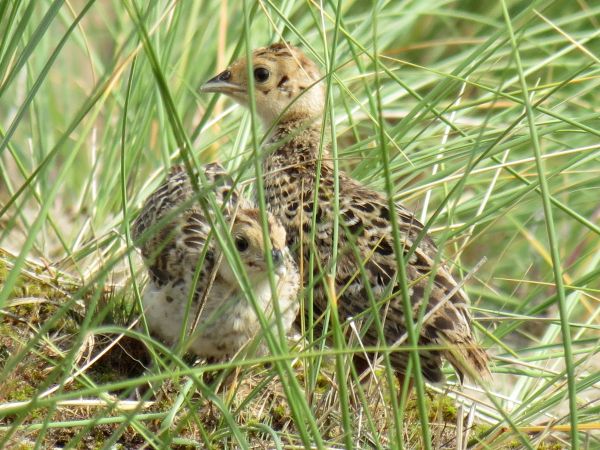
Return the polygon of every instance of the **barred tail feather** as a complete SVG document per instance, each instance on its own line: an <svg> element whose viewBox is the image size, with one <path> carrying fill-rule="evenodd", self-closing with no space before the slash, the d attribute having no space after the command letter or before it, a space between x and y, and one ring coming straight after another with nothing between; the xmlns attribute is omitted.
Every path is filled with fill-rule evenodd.
<svg viewBox="0 0 600 450"><path fill-rule="evenodd" d="M465 376L474 382L480 385L487 385L491 382L492 378L489 368L489 357L484 349L479 346L472 337L469 337L462 342L450 341L445 339L441 339L446 348L444 351L444 355L454 368L459 376L462 385L464 381Z"/></svg>

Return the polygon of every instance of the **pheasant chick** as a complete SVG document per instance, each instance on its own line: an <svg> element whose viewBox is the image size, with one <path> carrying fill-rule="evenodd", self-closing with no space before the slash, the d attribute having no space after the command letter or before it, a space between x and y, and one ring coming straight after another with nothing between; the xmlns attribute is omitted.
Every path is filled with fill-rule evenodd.
<svg viewBox="0 0 600 450"><path fill-rule="evenodd" d="M185 349L202 358L219 359L231 357L262 331L255 308L240 287L235 270L223 255L217 240L210 236L211 228L205 216L194 202L186 206L194 194L186 172L181 167L175 167L166 181L149 197L133 227L134 237L140 244L144 261L151 275L142 297L145 317L150 331L168 345L175 345L181 336L188 302L192 301L185 330L192 336ZM290 330L298 311L297 293L299 286L299 275L295 264L286 247L286 234L284 228L271 214L267 216L272 260L275 267L276 293L272 294L262 231L260 210L252 208L242 208L234 214L230 198L238 199L237 192L230 196L231 182L218 165L204 167L206 177L213 183L209 188L216 193L217 201L226 207L226 215L232 223L229 233L235 245L247 275L259 308L267 318L273 332L278 333L273 302L278 302L283 328L286 333ZM151 227L162 220L167 224L153 234ZM194 277L198 263L202 264L194 291ZM265 345L260 345L259 353L265 352ZM144 242L144 233L152 233ZM197 328L192 329L197 316Z"/></svg>
<svg viewBox="0 0 600 450"><path fill-rule="evenodd" d="M473 334L467 296L446 268L436 263L439 251L430 236L420 236L423 226L408 209L396 202L393 214L386 195L360 183L342 171L338 172L339 205L335 205L336 176L327 145L321 145L322 112L326 101L318 67L299 49L283 42L253 51L251 62L242 58L202 86L202 91L224 93L245 106L249 103L248 87L254 86L257 110L270 134L265 147L270 151L264 156L265 198L270 210L286 229L290 250L304 262L304 281L314 274L314 309L317 319L322 318L330 304L330 291L320 274L329 271L335 261L335 288L338 312L342 320L359 320L363 322L362 341L366 346L380 345L379 334L372 318L377 314L382 324L386 345L393 345L406 341L406 315L417 317L424 308L425 316L418 340L421 372L431 382L442 382L441 360L442 356L453 365L461 380L466 374L477 381L490 377L487 354L477 343ZM404 256L408 254L406 272L412 311L404 311L392 232L392 221L397 223ZM399 375L406 372L409 352L396 350L390 354L392 364ZM338 245L335 254L333 249L334 218L337 213L339 218ZM314 273L308 273L311 254L315 256ZM248 78L248 64L252 66L252 78ZM317 330L322 323L317 320Z"/></svg>

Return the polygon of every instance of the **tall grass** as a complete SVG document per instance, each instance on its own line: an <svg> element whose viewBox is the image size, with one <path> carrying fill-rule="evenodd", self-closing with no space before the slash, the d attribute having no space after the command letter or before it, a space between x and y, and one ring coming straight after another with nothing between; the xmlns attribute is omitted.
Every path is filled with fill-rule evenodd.
<svg viewBox="0 0 600 450"><path fill-rule="evenodd" d="M449 448L600 448L599 394L600 380L600 200L600 46L600 8L592 2L548 1L333 2L105 1L0 1L0 442L0 447L64 445L83 448L191 446L221 448L312 446L323 448L358 447ZM379 348L384 358L374 375L362 381L350 363L352 354L363 350L352 325L341 322L333 309L328 321L335 345L331 346L309 329L299 343L267 337L272 356L262 358L238 357L228 363L195 365L131 325L139 315L139 290L145 281L143 267L131 241L128 227L144 199L155 189L173 163L194 165L219 159L244 187L260 186L261 128L255 115L218 96L199 95L198 87L237 57L280 39L300 46L322 67L328 89L326 139L331 142L335 167L412 208L443 251L440 257L458 279L465 279L481 341L493 357L493 382L487 390L468 385L461 388L449 367L447 385L426 387L417 375L413 395L394 381L385 355L392 351L417 352L412 338L397 349ZM133 372L136 337L151 349L152 370ZM161 388L144 402L126 400L133 390L149 382ZM226 236L218 233L228 258L239 260ZM299 301L310 311L310 288Z"/></svg>

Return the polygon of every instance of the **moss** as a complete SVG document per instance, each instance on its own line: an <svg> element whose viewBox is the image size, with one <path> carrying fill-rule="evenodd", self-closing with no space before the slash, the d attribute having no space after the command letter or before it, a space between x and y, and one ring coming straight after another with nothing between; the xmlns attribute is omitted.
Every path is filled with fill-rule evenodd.
<svg viewBox="0 0 600 450"><path fill-rule="evenodd" d="M286 409L285 405L281 403L277 405L276 405L272 408L270 412L272 417L274 421L281 421L289 419L288 411Z"/></svg>
<svg viewBox="0 0 600 450"><path fill-rule="evenodd" d="M17 401L27 401L33 398L36 390L30 385L19 380L16 379L13 379L5 381L5 391L8 395L6 396L6 400L10 402Z"/></svg>
<svg viewBox="0 0 600 450"><path fill-rule="evenodd" d="M11 450L31 450L35 448L36 448L35 443L33 442L23 441L15 443L9 441ZM0 433L0 440L4 439L5 435L4 433Z"/></svg>
<svg viewBox="0 0 600 450"><path fill-rule="evenodd" d="M539 450L560 450L564 448L561 443L555 442L543 442L536 448Z"/></svg>
<svg viewBox="0 0 600 450"><path fill-rule="evenodd" d="M63 299L64 295L60 290L53 286L34 278L27 276L21 274L12 290L11 295L15 297L29 297L42 298L52 300Z"/></svg>
<svg viewBox="0 0 600 450"><path fill-rule="evenodd" d="M12 376L3 381L0 397L9 402L28 401L35 397L37 390L36 386L45 379L45 374L34 365L24 365L22 363L15 373L21 373L21 376Z"/></svg>
<svg viewBox="0 0 600 450"><path fill-rule="evenodd" d="M488 435L490 430L496 427L482 424L475 424L472 429L472 433L471 438L468 443L468 449L482 442L486 443L495 442L500 439L504 439L504 442L500 448L508 450L513 449L519 449L523 448L522 442L511 434L508 430L504 433L496 429L494 433L495 438L492 438ZM563 444L559 442L552 437L548 437L537 445L536 450L560 450L564 448Z"/></svg>
<svg viewBox="0 0 600 450"><path fill-rule="evenodd" d="M45 266L29 262L25 262L12 290L9 297L31 297L42 298L52 300L62 300L65 296L65 292L74 292L78 286L74 285L72 281L67 281L64 276L58 271L51 271ZM0 289L6 279L10 271L13 270L12 265L14 257L0 249ZM49 274L52 274L52 280L47 279Z"/></svg>
<svg viewBox="0 0 600 450"><path fill-rule="evenodd" d="M438 420L440 419L444 422L451 422L455 423L457 420L457 408L454 402L450 397L444 396L435 396L431 402L429 409L429 417L430 421Z"/></svg>
<svg viewBox="0 0 600 450"><path fill-rule="evenodd" d="M316 380L316 384L315 388L316 392L322 394L326 392L330 389L331 389L331 381L327 377L320 373L319 373Z"/></svg>
<svg viewBox="0 0 600 450"><path fill-rule="evenodd" d="M488 432L492 427L492 426L485 424L474 424L471 433L471 438L469 439L468 446L469 448L479 442L479 440L486 436Z"/></svg>
<svg viewBox="0 0 600 450"><path fill-rule="evenodd" d="M3 321L0 325L0 367L4 367L5 364L10 357L14 350L15 345L13 335L13 328L8 324Z"/></svg>

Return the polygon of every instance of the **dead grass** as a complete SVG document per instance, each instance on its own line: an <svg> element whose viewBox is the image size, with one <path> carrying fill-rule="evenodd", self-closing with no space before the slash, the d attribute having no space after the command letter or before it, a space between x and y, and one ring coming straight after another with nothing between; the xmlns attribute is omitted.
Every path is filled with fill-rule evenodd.
<svg viewBox="0 0 600 450"><path fill-rule="evenodd" d="M102 388L130 380L138 380L142 390L147 388L143 376L153 364L144 344L130 337L110 334L94 334L77 352L74 368L89 365L85 372L86 382L80 377L71 378L60 388L60 393L75 392L91 385L98 385L103 393L41 407L28 406L23 413L5 414L0 421L0 438L10 431L9 448L33 448L43 421L50 424L40 441L44 448L56 448L74 444L76 448L98 448L111 438L122 448L138 448L148 444L147 436L177 448L211 447L216 448L235 447L237 441L227 430L226 421L218 405L201 394L193 386L182 405L177 403L188 377L167 378L155 391L148 402L118 401L131 390ZM22 352L29 341L36 339L35 346L18 358L18 363L0 386L0 400L4 408L30 402L51 387L47 383L52 374L65 369L60 362L75 343L79 324L86 314L84 304L76 313L63 315L49 331L41 337L38 332L48 318L56 317L60 307L78 287L73 278L48 266L27 262L28 268L2 314L0 341L0 364L2 368L14 356ZM280 380L268 364L235 368L226 372L209 370L198 361L203 381L233 415L237 424L243 429L251 448L272 448L276 434L287 449L303 447ZM386 376L379 369L360 384L368 403L368 414L360 400L357 383L350 384L351 413L357 447L392 446L387 437L393 434L389 428L393 422ZM429 389L427 400L434 449L457 449L457 425L462 421L460 434L475 444L488 427L471 417L449 397ZM310 394L309 402L315 414L322 437L331 448L343 448L344 442L334 361L326 358L315 388ZM412 449L422 445L417 407L414 398L409 398L403 419L404 442ZM4 251L0 260L0 286L10 266L12 256ZM303 359L294 363L295 377L305 389ZM123 425L133 408L143 427ZM164 415L176 410L170 429L163 430ZM548 449L561 448L546 440L538 448ZM108 289L103 304L110 301L113 293ZM62 384L68 374L62 372L57 379ZM376 431L376 436L367 424L368 418ZM502 448L515 448L510 442Z"/></svg>

